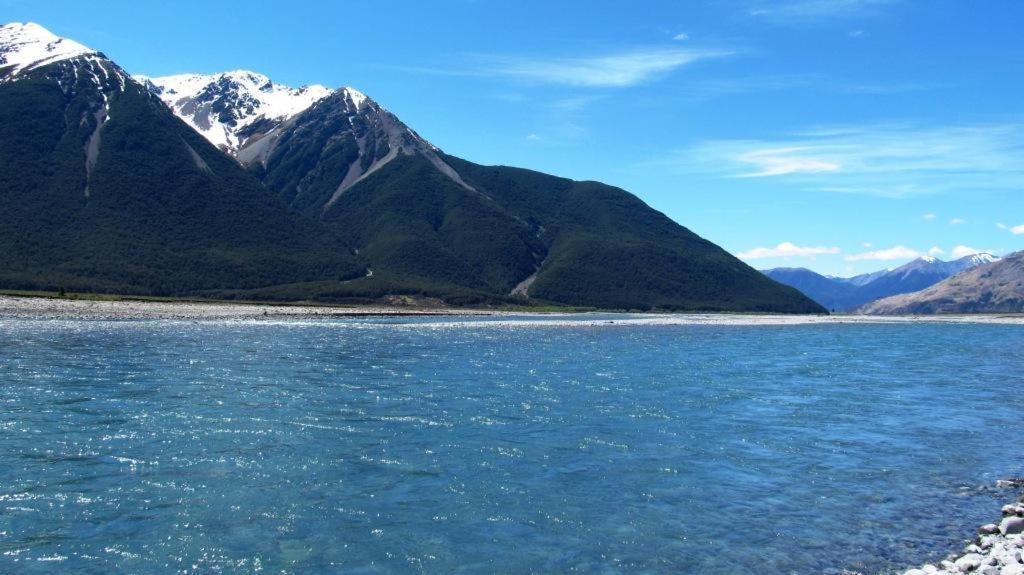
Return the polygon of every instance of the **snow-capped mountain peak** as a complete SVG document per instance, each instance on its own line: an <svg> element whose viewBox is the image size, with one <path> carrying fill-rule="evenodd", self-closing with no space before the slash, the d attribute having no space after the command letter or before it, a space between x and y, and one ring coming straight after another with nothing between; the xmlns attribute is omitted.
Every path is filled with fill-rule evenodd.
<svg viewBox="0 0 1024 575"><path fill-rule="evenodd" d="M340 89L353 104L357 110L361 109L368 98L365 94L351 87L344 87Z"/></svg>
<svg viewBox="0 0 1024 575"><path fill-rule="evenodd" d="M983 252L967 256L961 260L970 265L968 267L973 267L990 263L1000 260L1000 258L989 253Z"/></svg>
<svg viewBox="0 0 1024 575"><path fill-rule="evenodd" d="M11 79L23 72L56 62L85 55L97 54L97 52L75 41L59 37L36 23L10 23L0 27L0 79Z"/></svg>
<svg viewBox="0 0 1024 575"><path fill-rule="evenodd" d="M273 82L265 75L245 70L237 70L214 74L186 74L158 77L135 76L141 82L164 101L180 117L214 144L232 153L238 150L253 133L257 124L266 121L278 123L296 115L333 92L322 85L312 85L295 88ZM355 92L364 101L365 96Z"/></svg>

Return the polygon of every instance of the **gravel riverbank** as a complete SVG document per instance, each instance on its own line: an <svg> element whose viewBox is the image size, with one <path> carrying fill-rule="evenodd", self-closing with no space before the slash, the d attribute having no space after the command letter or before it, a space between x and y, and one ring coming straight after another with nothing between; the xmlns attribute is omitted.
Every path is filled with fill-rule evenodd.
<svg viewBox="0 0 1024 575"><path fill-rule="evenodd" d="M156 319L197 320L312 318L370 316L490 315L492 312L472 310L440 308L436 309L377 306L338 306L253 304L225 302L191 302L126 300L112 301L11 296L0 296L0 318L51 319L90 319L111 320Z"/></svg>
<svg viewBox="0 0 1024 575"><path fill-rule="evenodd" d="M125 320L141 319L218 320L300 319L387 316L498 316L485 324L495 327L514 325L521 327L627 325L644 326L693 325L773 325L912 323L971 323L1024 325L1024 314L928 315L914 316L822 315L784 315L729 313L578 313L570 311L551 313L439 307L416 307L377 305L343 306L292 304L126 300L115 301L0 295L0 318Z"/></svg>

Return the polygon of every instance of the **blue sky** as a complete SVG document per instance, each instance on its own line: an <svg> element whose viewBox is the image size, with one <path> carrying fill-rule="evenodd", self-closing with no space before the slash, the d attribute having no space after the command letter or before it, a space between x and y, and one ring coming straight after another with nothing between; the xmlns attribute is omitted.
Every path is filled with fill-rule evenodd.
<svg viewBox="0 0 1024 575"><path fill-rule="evenodd" d="M805 266L825 273L846 275L894 266L929 252L945 259L979 249L1002 253L1024 249L1024 43L1020 39L1024 3L1013 0L983 2L871 0L743 0L643 2L438 1L338 2L85 2L0 0L0 21L33 21L108 54L130 72L152 75L251 68L285 84L352 85L374 98L443 150L479 163L517 165L578 179L594 179L623 187L684 225L739 255L756 267Z"/></svg>

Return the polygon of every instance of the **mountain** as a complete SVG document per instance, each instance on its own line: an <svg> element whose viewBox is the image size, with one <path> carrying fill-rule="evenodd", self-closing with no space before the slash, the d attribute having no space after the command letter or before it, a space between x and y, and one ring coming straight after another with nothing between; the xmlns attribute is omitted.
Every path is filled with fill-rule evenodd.
<svg viewBox="0 0 1024 575"><path fill-rule="evenodd" d="M435 298L454 304L526 302L622 309L823 312L822 308L792 288L772 281L623 190L595 182L579 182L521 169L481 166L443 153L373 100L353 89L287 88L251 72L134 79L101 53L59 38L34 25L12 24L0 29L3 80L0 84L0 197L0 287L164 295L296 300L356 301L404 296Z"/></svg>
<svg viewBox="0 0 1024 575"><path fill-rule="evenodd" d="M852 307L857 307L865 303L886 297L918 291L935 284L960 272L975 266L994 261L996 257L989 254L974 254L955 260L946 262L930 256L921 257L886 273L859 288L857 300Z"/></svg>
<svg viewBox="0 0 1024 575"><path fill-rule="evenodd" d="M822 311L795 291L765 280L740 261L681 227L626 192L594 182L576 182L526 170L480 166L443 153L385 108L353 87L343 87L292 114L238 123L228 146L213 138L293 210L323 223L366 259L371 270L366 277L341 284L329 283L303 296L324 299L380 298L397 292L436 297L455 303L477 303L511 299L610 308ZM189 94L197 94L227 118L256 118L261 113L247 105L256 86L277 86L279 93L291 91L252 71L189 77ZM150 88L190 124L200 124L192 98L181 99L180 81L145 78ZM245 297L291 297L289 289L246 291Z"/></svg>
<svg viewBox="0 0 1024 575"><path fill-rule="evenodd" d="M861 312L871 314L921 314L944 313L1024 313L1024 251L1018 251L999 260L974 267L918 292L881 299L861 308Z"/></svg>
<svg viewBox="0 0 1024 575"><path fill-rule="evenodd" d="M627 192L595 182L577 182L526 170L481 166L441 152L373 99L350 88L341 88L261 137L254 137L239 149L235 156L296 211L318 219L337 232L367 260L375 275L328 289L327 297L377 297L400 289L465 302L508 297L582 306L646 309L780 311L822 311L797 292L765 279L734 257L682 227Z"/></svg>
<svg viewBox="0 0 1024 575"><path fill-rule="evenodd" d="M851 311L869 302L891 296L918 291L966 270L999 260L996 256L985 253L978 253L947 262L928 256L921 257L895 269L878 271L849 278L827 277L803 268L778 268L762 271L765 275L782 283L796 288L827 308L838 311Z"/></svg>
<svg viewBox="0 0 1024 575"><path fill-rule="evenodd" d="M805 268L773 268L762 272L767 276L780 283L794 287L829 310L843 311L855 306L858 299L858 286L841 278L824 276Z"/></svg>
<svg viewBox="0 0 1024 575"><path fill-rule="evenodd" d="M252 135L265 133L332 93L327 87L316 85L293 88L272 82L264 75L241 70L216 74L187 74L159 77L136 76L135 78L161 99L181 118L215 145L230 152L236 152Z"/></svg>
<svg viewBox="0 0 1024 575"><path fill-rule="evenodd" d="M835 276L826 276L838 281L856 286L862 286L867 284L890 272L890 269L883 269L873 272L871 272L847 278Z"/></svg>
<svg viewBox="0 0 1024 575"><path fill-rule="evenodd" d="M12 24L0 27L0 162L0 203L0 285L7 288L52 289L60 285L72 290L155 295L218 295L227 289L256 288L313 281L345 281L367 273L361 259L317 222L294 213L246 171L180 120L157 98L103 54L54 35L35 24Z"/></svg>

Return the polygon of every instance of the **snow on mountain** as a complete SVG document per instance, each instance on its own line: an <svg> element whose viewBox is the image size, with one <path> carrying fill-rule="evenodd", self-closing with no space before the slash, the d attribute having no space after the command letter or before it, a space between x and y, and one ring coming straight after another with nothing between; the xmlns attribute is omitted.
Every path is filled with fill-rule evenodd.
<svg viewBox="0 0 1024 575"><path fill-rule="evenodd" d="M315 178L339 176L331 187L337 188L327 205L336 200L339 195L400 156L421 155L438 170L464 188L475 191L439 154L440 150L422 138L387 110L358 90L346 86L334 91L319 85L294 88L272 82L267 76L251 71L238 70L217 74L188 74L160 77L135 76L137 80L162 100L182 119L211 142L233 156L244 165L262 164L265 171L275 169L267 164L275 152L291 157L295 141L315 141L339 154L330 161L349 156L348 145L355 153L337 175L332 167L317 165L299 176L302 181L298 188L310 189ZM285 141L287 149L278 148Z"/></svg>
<svg viewBox="0 0 1024 575"><path fill-rule="evenodd" d="M833 279L856 286L861 286L866 285L888 273L892 270L887 268L884 269L851 277L829 276Z"/></svg>
<svg viewBox="0 0 1024 575"><path fill-rule="evenodd" d="M1001 259L991 254L983 252L966 256L957 260L952 261L948 263L954 271L954 274L969 269L982 265L995 262Z"/></svg>
<svg viewBox="0 0 1024 575"><path fill-rule="evenodd" d="M232 153L238 150L254 132L266 132L256 128L268 122L277 124L291 118L333 92L320 84L295 88L272 82L268 77L251 71L237 70L215 74L187 74L158 77L135 76L141 82L164 101L175 113L214 144ZM352 89L354 100L359 104L366 97Z"/></svg>
<svg viewBox="0 0 1024 575"><path fill-rule="evenodd" d="M986 254L976 254L956 261L970 259L969 263L982 262L982 265L974 266L920 291L877 300L861 308L861 313L876 314L964 313L1024 313L1024 250L999 258Z"/></svg>
<svg viewBox="0 0 1024 575"><path fill-rule="evenodd" d="M14 78L23 72L60 61L80 56L97 54L99 53L77 42L57 36L41 26L31 23L10 23L0 27L0 80Z"/></svg>
<svg viewBox="0 0 1024 575"><path fill-rule="evenodd" d="M948 262L929 256L923 256L892 270L882 270L849 278L822 276L806 269L777 268L763 271L769 277L799 290L827 308L843 311L853 309L872 301L890 296L919 291L951 277L984 264L995 262L1000 258L987 253L978 253Z"/></svg>
<svg viewBox="0 0 1024 575"><path fill-rule="evenodd" d="M931 256L923 256L889 272L889 274L905 276L912 273L925 273L941 275L948 277L978 266L1000 260L996 256L986 253L977 253L950 261L943 261Z"/></svg>

